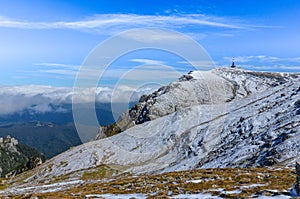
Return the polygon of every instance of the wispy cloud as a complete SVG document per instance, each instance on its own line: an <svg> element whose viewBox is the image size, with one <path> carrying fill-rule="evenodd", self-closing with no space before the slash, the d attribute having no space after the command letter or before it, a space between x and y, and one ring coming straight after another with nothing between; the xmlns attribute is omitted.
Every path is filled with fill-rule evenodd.
<svg viewBox="0 0 300 199"><path fill-rule="evenodd" d="M237 62L243 63L252 62L257 62L272 63L279 62L292 63L290 62L300 63L300 57L289 57L285 58L273 56L259 55L253 55L249 56L240 56L234 57L234 60ZM224 57L223 59L230 61L232 60L232 57Z"/></svg>
<svg viewBox="0 0 300 199"><path fill-rule="evenodd" d="M75 76L77 73L77 71L70 70L56 69L51 69L47 70L40 70L37 72L42 73L53 74L60 75L64 75L64 76L68 75Z"/></svg>
<svg viewBox="0 0 300 199"><path fill-rule="evenodd" d="M251 25L243 24L236 20L218 17L209 16L198 14L172 15L147 15L125 14L99 14L83 20L73 21L65 21L43 22L44 21L36 22L20 20L16 20L4 17L0 17L0 27L12 28L31 29L66 29L89 30L100 30L105 32L105 30L116 30L132 28L143 27L151 27L174 28L181 28L185 26L202 26L219 28L236 29L245 29L251 27Z"/></svg>
<svg viewBox="0 0 300 199"><path fill-rule="evenodd" d="M213 61L211 60L212 61L198 60L193 60L189 61L179 61L178 64L191 65L195 67L200 70L207 70L212 68L216 66L215 65Z"/></svg>
<svg viewBox="0 0 300 199"><path fill-rule="evenodd" d="M27 74L30 76L41 76L49 78L54 79L68 78L75 79L77 74L81 73L80 78L83 80L100 79L110 79L110 81L126 81L127 84L134 85L147 81L159 83L168 83L175 80L179 78L183 73L179 73L177 69L173 67L167 65L165 61L149 59L130 59L129 62L139 63L135 65L125 67L117 66L104 70L97 66L93 67L85 67L81 71L81 66L77 65L58 63L42 63L34 64L39 68L32 71L20 71L23 75ZM101 73L102 74L101 78L100 77Z"/></svg>
<svg viewBox="0 0 300 199"><path fill-rule="evenodd" d="M281 57L262 55L253 55L249 56L239 56L234 58L235 61L237 66L248 69L263 71L272 71L293 72L299 72L300 70L300 57ZM223 60L226 60L227 65L231 64L232 57L224 57ZM225 64L223 63L225 62L221 61L219 63L220 65Z"/></svg>
<svg viewBox="0 0 300 199"><path fill-rule="evenodd" d="M33 65L39 68L32 71L18 71L23 73L23 75L26 74L37 76L41 75L42 74L47 74L52 76L53 77L55 76L52 75L57 75L56 77L63 76L65 77L63 78L71 77L75 77L75 76L78 72L79 71L81 66L79 65L68 64L56 63L38 63Z"/></svg>
<svg viewBox="0 0 300 199"><path fill-rule="evenodd" d="M54 67L64 68L68 68L76 70L80 68L80 66L78 65L67 64L57 63L38 63L33 65L39 66Z"/></svg>
<svg viewBox="0 0 300 199"><path fill-rule="evenodd" d="M120 35L121 37L145 43L159 42L160 43L167 43L172 42L170 43L179 42L185 43L189 40L188 39L185 35L178 34L174 34L174 32L170 32L164 29L163 30L157 29L141 29L138 31L127 31Z"/></svg>
<svg viewBox="0 0 300 199"><path fill-rule="evenodd" d="M260 55L257 55L253 56L240 56L234 57L234 60L237 62L243 63L256 61L263 62L272 62L279 61L280 59L280 58L272 56ZM232 59L232 57L224 57L225 60L231 61Z"/></svg>
<svg viewBox="0 0 300 199"><path fill-rule="evenodd" d="M128 84L130 85L131 80L134 86L136 84L139 85L151 82L153 83L162 85L163 84L167 84L178 79L178 78L184 74L185 73L181 71L174 67L162 64L151 64L147 65L144 65L138 66L128 71L120 78L120 83L125 82L124 85Z"/></svg>
<svg viewBox="0 0 300 199"><path fill-rule="evenodd" d="M162 65L166 63L163 61L158 60L146 59L131 59L130 61L136 62L141 64L150 65Z"/></svg>
<svg viewBox="0 0 300 199"><path fill-rule="evenodd" d="M300 65L286 65L277 64L273 65L242 65L242 68L249 69L249 70L266 71L286 72L300 72Z"/></svg>

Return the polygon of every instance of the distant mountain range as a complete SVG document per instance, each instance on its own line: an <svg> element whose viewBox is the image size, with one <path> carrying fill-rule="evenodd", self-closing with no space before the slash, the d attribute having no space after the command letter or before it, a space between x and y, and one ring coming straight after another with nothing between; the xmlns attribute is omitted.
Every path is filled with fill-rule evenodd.
<svg viewBox="0 0 300 199"><path fill-rule="evenodd" d="M275 166L293 166L295 162L300 160L300 147L299 143L300 131L300 73L278 73L256 72L235 68L217 68L210 71L194 71L149 95L142 96L137 104L122 114L116 123L107 126L99 130L98 139L72 148L54 157L25 175L28 176L21 186L34 186L47 180L58 179L82 184L88 182L89 176L98 175L104 176L108 173L113 174L152 174L206 168L241 168Z"/></svg>
<svg viewBox="0 0 300 199"><path fill-rule="evenodd" d="M21 112L5 115L0 115L0 136L5 137L10 135L18 139L20 143L27 145L36 149L42 153L45 157L50 158L70 148L70 147L82 144L75 127L73 123L72 106L71 104L62 104L58 107L54 106L52 108L54 111L48 112L33 112L32 110L26 109ZM106 125L113 123L114 119L110 103L96 103L96 111L98 118L99 124ZM65 111L55 111L56 109L61 109L62 107Z"/></svg>
<svg viewBox="0 0 300 199"><path fill-rule="evenodd" d="M51 105L50 103L50 107L51 106L53 111L43 112L34 111L31 109L26 109L20 112L18 112L11 114L4 114L0 115L0 124L13 123L25 123L34 121L47 122L51 122L57 124L64 124L73 123L72 106L72 104L60 104L59 106ZM102 125L107 125L114 122L113 114L112 113L111 108L111 104L109 103L96 103L95 107L99 122ZM63 112L58 110L63 109Z"/></svg>

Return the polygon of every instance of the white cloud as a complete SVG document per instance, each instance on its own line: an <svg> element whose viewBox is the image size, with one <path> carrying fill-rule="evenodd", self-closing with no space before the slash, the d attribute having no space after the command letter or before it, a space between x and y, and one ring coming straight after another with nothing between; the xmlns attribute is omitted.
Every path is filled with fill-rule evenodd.
<svg viewBox="0 0 300 199"><path fill-rule="evenodd" d="M272 62L279 61L280 59L280 58L272 56L260 55L256 55L254 56L240 56L234 57L234 60L237 62L243 63L248 62L258 61L263 62L261 61L266 62ZM225 60L231 61L232 59L232 57L224 57Z"/></svg>
<svg viewBox="0 0 300 199"><path fill-rule="evenodd" d="M153 30L146 29L146 30L140 29L142 30L136 31L132 31L126 32L121 35L121 37L131 39L129 40L134 40L146 43L159 42L165 42L165 43L177 41L178 42L185 42L187 41L187 37L183 35L179 34L175 34L166 30L153 29Z"/></svg>
<svg viewBox="0 0 300 199"><path fill-rule="evenodd" d="M137 91L136 89L149 83L159 85L169 83L182 75L173 68L169 66L163 65L164 61L145 59L132 59L131 61L143 64L132 69L126 68L118 68L105 71L105 77L109 77L116 80L120 80L114 89L109 87L85 88L75 89L68 87L59 87L36 85L12 86L0 86L0 115L16 113L21 113L25 110L42 113L46 112L61 111L65 111L62 106L65 104L72 104L72 97L76 95L76 103L104 102L107 103L111 102L113 96L114 102L124 102L124 99L130 99L136 101L140 95L150 91L147 86L142 89ZM79 66L55 63L39 63L38 66L42 67L42 69L35 71L30 71L35 73L52 74L61 74L62 77L66 78L66 75L73 76L78 72ZM83 78L89 80L92 78L98 78L99 69L95 68L85 71Z"/></svg>
<svg viewBox="0 0 300 199"><path fill-rule="evenodd" d="M66 68L76 70L77 70L81 67L78 65L67 64L57 63L38 63L33 65L39 66L43 66L56 68L57 67L62 68Z"/></svg>
<svg viewBox="0 0 300 199"><path fill-rule="evenodd" d="M299 65L300 63L300 57L281 57L262 55L252 55L250 56L239 56L234 58L235 62L238 67L240 67L253 70L264 71L275 71L292 72L296 72L300 71ZM231 63L232 57L224 57L223 60L226 60L227 66ZM219 65L223 65L224 63L225 62L221 61L220 60Z"/></svg>
<svg viewBox="0 0 300 199"><path fill-rule="evenodd" d="M264 62L291 62L300 63L300 57L287 57L285 58L272 56L260 55L257 55L253 56L239 56L234 58L235 60L236 61L244 63L247 62L259 61ZM233 59L230 57L224 57L224 59L229 60Z"/></svg>
<svg viewBox="0 0 300 199"><path fill-rule="evenodd" d="M300 72L300 65L281 65L275 64L277 65L244 65L241 67L248 69L260 71L274 71L291 72Z"/></svg>
<svg viewBox="0 0 300 199"><path fill-rule="evenodd" d="M26 86L0 86L0 115L4 115L16 113L22 113L22 111L27 110L34 113L57 112L62 112L66 111L61 105L68 104L72 104L72 98L74 93L73 88L65 87L57 87L37 85L28 85ZM76 96L79 98L77 101L83 103L97 102L102 103L107 103L111 102L112 92L114 92L114 102L123 102L123 99L130 99L134 101L138 100L138 97L147 92L153 91L153 89L144 88L144 89L138 91L134 88L126 86L120 86L114 90L112 88L104 87L99 87L95 89L91 88L77 90Z"/></svg>
<svg viewBox="0 0 300 199"><path fill-rule="evenodd" d="M40 70L37 72L44 73L52 74L61 75L65 75L63 76L68 75L74 76L76 75L78 71L69 70L57 69L52 69L48 70Z"/></svg>
<svg viewBox="0 0 300 199"><path fill-rule="evenodd" d="M89 80L97 78L98 79L102 73L102 78L109 78L119 80L123 78L129 81L133 80L154 81L165 80L164 82L172 80L175 80L180 77L181 74L173 72L177 70L173 67L167 66L164 61L148 59L131 59L127 61L135 62L141 64L140 66L108 68L107 70L100 69L96 66L92 67L85 67L84 70L80 70L80 66L56 63L46 63L34 64L38 66L42 66L43 68L32 71L19 71L23 74L38 75L47 75L53 78L57 78L61 77L66 78L75 78L78 73L81 72L80 78L83 79ZM123 75L128 74L125 76Z"/></svg>
<svg viewBox="0 0 300 199"><path fill-rule="evenodd" d="M17 20L9 19L11 18L0 17L0 27L12 28L31 29L73 29L84 30L95 29L103 31L114 30L114 29L118 31L121 29L125 30L125 29L141 27L150 27L173 28L180 28L184 26L191 26L189 25L200 26L215 27L233 29L241 29L248 28L249 26L233 22L233 20L224 18L208 16L199 14L171 15L147 15L125 14L99 14L84 20L74 21L65 21L43 22L36 22Z"/></svg>
<svg viewBox="0 0 300 199"><path fill-rule="evenodd" d="M175 81L177 79L182 75L183 75L183 72L178 70L177 68L166 65L161 64L157 64L153 63L155 64L144 65L136 67L131 70L127 71L126 72L120 79L122 83L122 81L126 81L127 85L131 81L139 81L137 82L132 82L135 83L142 84L147 82L151 82L159 84ZM152 61L148 61L149 63Z"/></svg>
<svg viewBox="0 0 300 199"><path fill-rule="evenodd" d="M214 65L213 61L209 61L197 60L190 60L192 61L187 62L189 61L179 61L178 63L180 64L191 65L195 67L196 67L196 69L200 70L204 69L202 70L208 70L213 68L214 66L215 68L215 63Z"/></svg>
<svg viewBox="0 0 300 199"><path fill-rule="evenodd" d="M27 86L0 86L1 89L0 94L0 105L1 107L0 114L11 114L16 112L20 112L26 109L39 112L41 111L44 112L52 111L50 104L57 105L66 101L68 101L68 95L70 95L70 90L66 88L58 88L54 89L53 87L47 86L38 86L31 85Z"/></svg>
<svg viewBox="0 0 300 199"><path fill-rule="evenodd" d="M38 63L33 65L37 66L36 67L35 70L19 70L18 72L22 73L23 76L27 74L28 75L32 76L49 75L49 77L56 78L61 78L63 75L63 78L74 78L80 69L81 66L77 65L68 64L56 63Z"/></svg>
<svg viewBox="0 0 300 199"><path fill-rule="evenodd" d="M131 61L147 65L162 65L166 63L163 61L158 60L144 59L132 59L129 61Z"/></svg>

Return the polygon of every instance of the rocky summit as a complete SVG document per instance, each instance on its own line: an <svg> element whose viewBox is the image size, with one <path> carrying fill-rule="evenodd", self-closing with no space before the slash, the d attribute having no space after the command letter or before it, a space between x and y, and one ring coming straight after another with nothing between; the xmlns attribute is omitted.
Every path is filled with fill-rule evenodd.
<svg viewBox="0 0 300 199"><path fill-rule="evenodd" d="M29 169L32 169L38 165L42 163L43 157L38 151L32 148L25 145L20 144L17 139L13 138L9 135L5 138L0 137L0 176L8 178Z"/></svg>
<svg viewBox="0 0 300 199"><path fill-rule="evenodd" d="M23 182L23 186L33 185L43 182L49 183L58 178L77 180L72 182L81 183L100 168L109 167L109 171L112 175L121 174L160 174L169 172L211 168L245 168L273 166L278 167L294 166L295 162L300 160L300 146L299 142L300 132L300 74L290 73L253 72L237 68L217 68L210 71L193 71L179 78L179 80L164 87L149 95L142 96L137 104L121 116L115 124L106 127L99 131L98 139L73 148L55 157L31 171Z"/></svg>

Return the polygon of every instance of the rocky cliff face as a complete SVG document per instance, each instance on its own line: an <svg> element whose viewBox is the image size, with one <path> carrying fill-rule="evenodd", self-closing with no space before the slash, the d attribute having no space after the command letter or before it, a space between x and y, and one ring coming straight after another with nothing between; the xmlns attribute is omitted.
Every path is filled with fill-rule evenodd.
<svg viewBox="0 0 300 199"><path fill-rule="evenodd" d="M9 136L5 138L0 137L0 177L5 177L7 178L14 175L22 172L29 169L32 169L38 165L42 163L43 158L41 154L37 151L34 149L24 145L20 144L16 139Z"/></svg>
<svg viewBox="0 0 300 199"><path fill-rule="evenodd" d="M300 137L300 74L268 73L247 71L239 69L218 68L207 72L195 71L180 78L180 80L162 88L150 95L142 97L139 103L120 118L119 125L123 122L122 117L128 117L124 121L125 131L111 137L93 141L73 148L68 151L57 156L36 169L34 175L26 181L51 179L56 176L67 175L72 178L78 176L82 171L102 165L114 165L114 167L122 168L122 172L139 173L159 173L169 171L177 171L198 168L237 167L255 167L275 165L291 165L300 159L300 145L298 141Z"/></svg>

